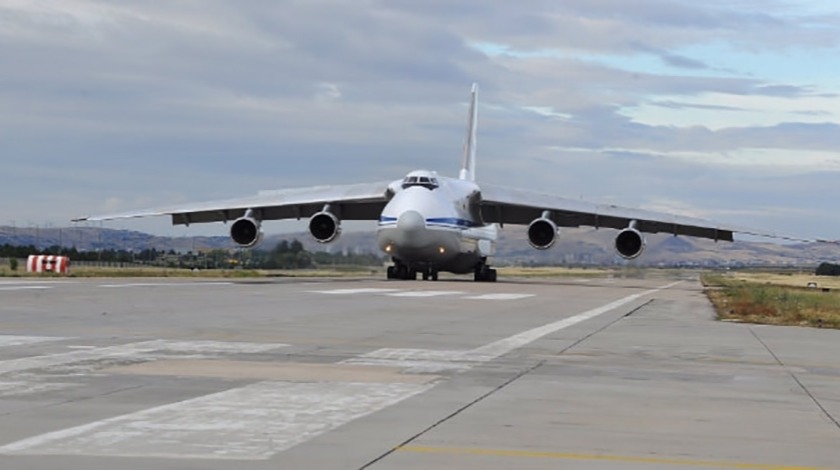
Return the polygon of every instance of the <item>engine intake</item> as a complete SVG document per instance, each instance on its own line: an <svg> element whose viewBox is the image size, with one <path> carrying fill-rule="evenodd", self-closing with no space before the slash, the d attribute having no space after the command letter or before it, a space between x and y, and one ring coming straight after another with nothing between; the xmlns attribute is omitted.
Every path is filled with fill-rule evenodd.
<svg viewBox="0 0 840 470"><path fill-rule="evenodd" d="M328 243L337 239L341 231L339 218L330 212L326 211L322 211L313 215L310 220L309 227L310 233L317 242L322 243Z"/></svg>
<svg viewBox="0 0 840 470"><path fill-rule="evenodd" d="M544 250L549 248L555 243L558 230L557 225L551 220L547 218L539 218L531 222L528 227L528 239L531 246L537 249Z"/></svg>
<svg viewBox="0 0 840 470"><path fill-rule="evenodd" d="M634 228L628 227L619 232L615 239L615 249L622 258L629 260L635 259L641 255L644 250L646 243L644 236L639 231Z"/></svg>
<svg viewBox="0 0 840 470"><path fill-rule="evenodd" d="M241 217L233 222L231 226L230 235L235 243L242 247L250 248L258 244L262 240L261 222L251 217Z"/></svg>

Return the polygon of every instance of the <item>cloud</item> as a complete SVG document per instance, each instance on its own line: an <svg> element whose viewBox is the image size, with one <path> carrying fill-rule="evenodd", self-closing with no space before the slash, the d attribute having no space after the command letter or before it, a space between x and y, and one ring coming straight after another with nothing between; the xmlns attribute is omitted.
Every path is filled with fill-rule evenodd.
<svg viewBox="0 0 840 470"><path fill-rule="evenodd" d="M353 4L334 0L159 2L80 0L45 2L6 0L0 3L0 107L0 149L9 179L0 190L6 209L0 220L43 220L57 225L81 213L241 195L275 187L395 179L417 166L455 174L460 157L469 83L480 82L479 177L488 181L643 206L645 202L713 215L737 200L748 214L772 213L767 203L780 173L810 174L836 171L839 82L840 14L824 4L765 1L758 10L750 2L645 0L564 1L526 0L522 2L371 0ZM793 185L778 203L807 200L808 184ZM827 225L834 211L819 202L809 208ZM730 177L753 180L749 191Z"/></svg>

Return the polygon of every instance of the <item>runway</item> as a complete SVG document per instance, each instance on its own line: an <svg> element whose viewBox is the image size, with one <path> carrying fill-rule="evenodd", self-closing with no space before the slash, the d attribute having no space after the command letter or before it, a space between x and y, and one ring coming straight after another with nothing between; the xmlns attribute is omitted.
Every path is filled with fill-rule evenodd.
<svg viewBox="0 0 840 470"><path fill-rule="evenodd" d="M840 469L840 331L717 323L696 278L679 279L501 279L497 284L455 280L433 282L387 281L375 279L254 279L232 280L113 279L0 279L0 469L12 470L38 468L203 469L528 469Z"/></svg>

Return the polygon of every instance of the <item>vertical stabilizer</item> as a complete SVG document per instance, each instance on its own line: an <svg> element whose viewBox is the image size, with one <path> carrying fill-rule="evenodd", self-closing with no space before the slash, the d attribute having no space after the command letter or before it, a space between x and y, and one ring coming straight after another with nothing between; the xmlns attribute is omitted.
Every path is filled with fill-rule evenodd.
<svg viewBox="0 0 840 470"><path fill-rule="evenodd" d="M471 91L470 107L469 108L467 132L464 145L463 165L459 175L459 179L474 181L475 177L476 151L477 106L477 101L478 87L477 83L473 83Z"/></svg>

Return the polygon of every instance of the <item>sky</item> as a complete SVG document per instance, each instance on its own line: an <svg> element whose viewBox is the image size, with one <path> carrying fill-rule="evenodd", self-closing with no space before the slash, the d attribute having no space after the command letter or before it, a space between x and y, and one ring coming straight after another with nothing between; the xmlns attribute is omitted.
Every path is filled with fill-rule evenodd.
<svg viewBox="0 0 840 470"><path fill-rule="evenodd" d="M71 217L249 195L265 189L394 180L419 167L456 177L461 158L470 85L477 81L480 89L477 179L490 183L613 204L671 212L803 237L840 238L840 7L835 0L708 0L704 2L673 0L522 0L515 2L476 0L246 0L238 2L215 0L0 0L0 225L69 227ZM163 235L226 234L223 224L172 228L167 218L106 222L106 227L148 231ZM264 223L268 233L306 230L306 221Z"/></svg>

